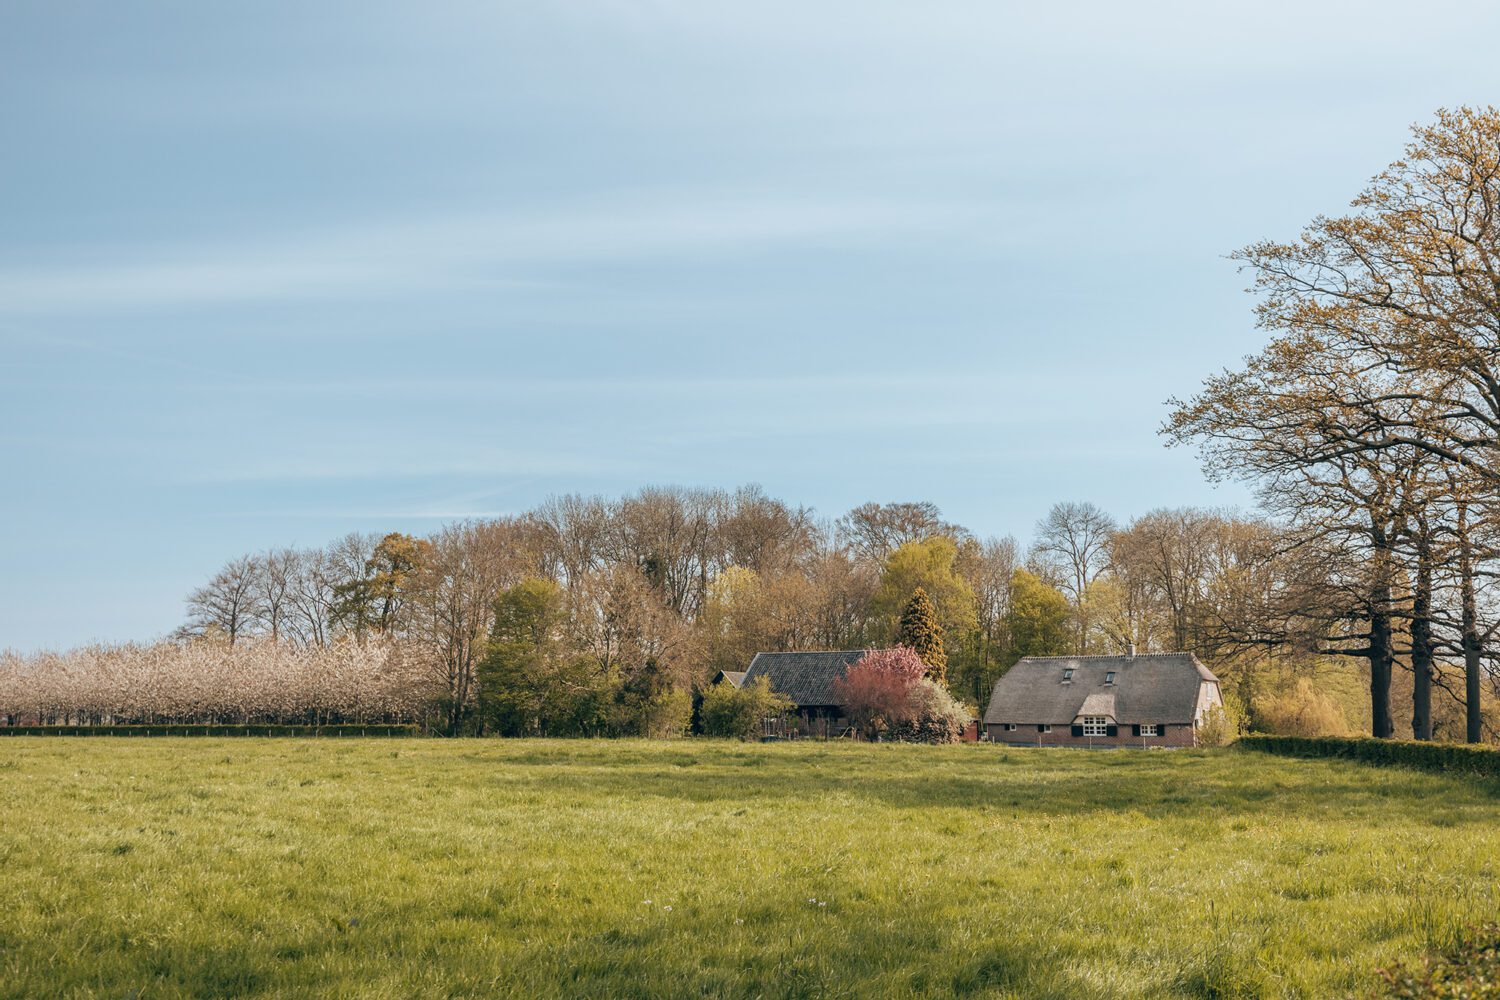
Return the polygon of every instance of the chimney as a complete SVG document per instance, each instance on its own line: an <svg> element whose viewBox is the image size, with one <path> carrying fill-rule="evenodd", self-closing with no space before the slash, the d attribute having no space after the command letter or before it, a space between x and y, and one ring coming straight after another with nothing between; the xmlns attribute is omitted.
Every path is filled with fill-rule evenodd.
<svg viewBox="0 0 1500 1000"><path fill-rule="evenodd" d="M1127 644L1126 656L1129 658L1134 658L1136 654L1136 647L1133 641Z"/></svg>

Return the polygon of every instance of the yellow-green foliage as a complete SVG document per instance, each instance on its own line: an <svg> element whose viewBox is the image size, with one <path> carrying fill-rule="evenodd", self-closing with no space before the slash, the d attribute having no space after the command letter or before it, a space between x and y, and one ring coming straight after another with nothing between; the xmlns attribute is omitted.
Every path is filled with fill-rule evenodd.
<svg viewBox="0 0 1500 1000"><path fill-rule="evenodd" d="M924 540L906 543L887 556L882 566L880 585L870 602L871 616L887 623L884 630L893 640L898 633L900 616L917 589L923 590L935 609L937 619L950 640L956 642L971 634L977 626L977 605L972 586L956 571L958 551L953 540L945 536L935 536Z"/></svg>
<svg viewBox="0 0 1500 1000"><path fill-rule="evenodd" d="M1208 710L1199 726L1196 736L1197 745L1204 747L1219 748L1231 745L1244 733L1246 721L1244 708L1238 698L1231 692L1222 692L1222 703Z"/></svg>
<svg viewBox="0 0 1500 1000"><path fill-rule="evenodd" d="M1290 687L1280 693L1264 699L1256 705L1256 720L1260 727L1273 734L1296 736L1349 736L1350 728L1341 707L1308 677L1298 677Z"/></svg>
<svg viewBox="0 0 1500 1000"><path fill-rule="evenodd" d="M1500 798L1480 779L1236 752L1063 751L838 743L744 744L731 742L16 738L0 744L0 997L942 997L1047 998L1336 997L1371 989L1376 968L1447 946L1458 928L1500 907Z"/></svg>
<svg viewBox="0 0 1500 1000"><path fill-rule="evenodd" d="M1072 610L1063 594L1029 571L1018 569L1012 575L1009 609L1006 614L1006 624L1011 636L1011 664L1025 657L1063 654L1070 651Z"/></svg>
<svg viewBox="0 0 1500 1000"><path fill-rule="evenodd" d="M700 716L704 732L710 736L735 738L749 740L761 735L764 719L781 716L795 707L791 700L772 690L767 677L762 676L740 688L728 683L720 683L709 688L704 694L700 709Z"/></svg>

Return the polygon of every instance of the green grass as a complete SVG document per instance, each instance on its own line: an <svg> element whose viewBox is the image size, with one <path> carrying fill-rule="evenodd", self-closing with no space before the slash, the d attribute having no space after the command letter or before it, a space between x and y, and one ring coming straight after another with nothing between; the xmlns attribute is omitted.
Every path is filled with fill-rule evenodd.
<svg viewBox="0 0 1500 1000"><path fill-rule="evenodd" d="M0 996L524 996L607 997L990 996L1014 998L1332 996L1369 989L1376 966L1448 943L1459 927L1495 916L1500 899L1500 785L1489 781L1237 752L1084 752L854 745L607 742L14 738L0 742Z"/></svg>

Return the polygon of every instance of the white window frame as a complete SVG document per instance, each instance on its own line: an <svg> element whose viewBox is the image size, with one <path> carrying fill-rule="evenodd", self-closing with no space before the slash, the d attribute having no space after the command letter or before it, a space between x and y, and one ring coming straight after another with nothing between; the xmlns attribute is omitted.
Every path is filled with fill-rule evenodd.
<svg viewBox="0 0 1500 1000"><path fill-rule="evenodd" d="M1050 734L1052 731L1052 725L1048 724L1041 724L1040 727L1039 732L1043 734Z"/></svg>
<svg viewBox="0 0 1500 1000"><path fill-rule="evenodd" d="M1108 735L1108 718L1103 716L1088 716L1083 718L1083 736L1103 737Z"/></svg>
<svg viewBox="0 0 1500 1000"><path fill-rule="evenodd" d="M1140 736L1145 737L1150 736L1155 737L1161 735L1159 724L1140 724Z"/></svg>
<svg viewBox="0 0 1500 1000"><path fill-rule="evenodd" d="M1009 732L1013 732L1017 730L1017 724L1013 723L1004 723L1004 731Z"/></svg>

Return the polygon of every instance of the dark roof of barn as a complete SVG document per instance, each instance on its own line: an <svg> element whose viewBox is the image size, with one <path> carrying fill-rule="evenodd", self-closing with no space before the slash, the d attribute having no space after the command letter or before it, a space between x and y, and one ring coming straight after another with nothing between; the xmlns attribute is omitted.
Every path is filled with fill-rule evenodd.
<svg viewBox="0 0 1500 1000"><path fill-rule="evenodd" d="M833 693L834 683L847 669L865 655L866 649L822 652L757 652L745 674L743 684L752 683L761 676L767 677L772 688L789 698L800 707L832 707L840 705Z"/></svg>
<svg viewBox="0 0 1500 1000"><path fill-rule="evenodd" d="M1189 723L1195 721L1200 683L1219 679L1190 653L1158 653L1137 655L1034 657L1023 658L996 681L984 719L986 725L999 723L1071 725L1090 695L1113 694L1115 721L1122 724ZM1106 685L1104 677L1112 670L1115 674L1114 684ZM1073 669L1072 680L1064 683L1064 669Z"/></svg>

